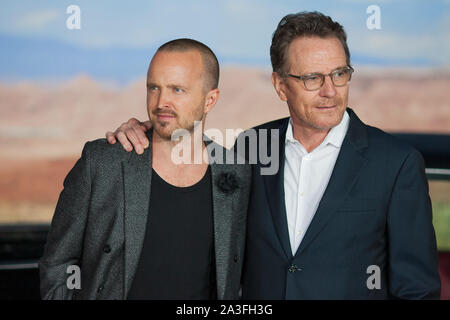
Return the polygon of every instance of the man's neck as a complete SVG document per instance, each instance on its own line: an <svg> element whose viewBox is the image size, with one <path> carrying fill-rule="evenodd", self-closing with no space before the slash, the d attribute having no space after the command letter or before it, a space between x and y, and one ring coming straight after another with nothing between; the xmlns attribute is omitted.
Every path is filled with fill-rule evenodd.
<svg viewBox="0 0 450 320"><path fill-rule="evenodd" d="M293 136L295 140L299 141L308 153L312 151L320 145L324 140L328 134L331 129L320 129L306 126L293 120L292 123Z"/></svg>
<svg viewBox="0 0 450 320"><path fill-rule="evenodd" d="M186 160L183 164L199 164L203 163L203 153L206 147L203 141L203 133L198 132L189 134L181 137L177 140L166 139L161 137L153 130L152 141L152 149L153 157L156 156L167 161L177 164L177 159L173 159L175 155Z"/></svg>
<svg viewBox="0 0 450 320"><path fill-rule="evenodd" d="M203 156L206 147L203 141L202 135L194 134L189 134L180 138L180 141L172 141L159 137L156 132L153 132L152 143L152 167L158 174L162 178L167 182L178 187L186 187L194 184L201 180L207 169L208 163Z"/></svg>

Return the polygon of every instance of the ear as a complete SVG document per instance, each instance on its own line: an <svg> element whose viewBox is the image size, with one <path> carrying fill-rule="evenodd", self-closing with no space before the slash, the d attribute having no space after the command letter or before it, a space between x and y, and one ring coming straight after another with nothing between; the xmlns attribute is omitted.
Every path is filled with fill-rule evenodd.
<svg viewBox="0 0 450 320"><path fill-rule="evenodd" d="M215 105L218 100L220 91L219 90L218 88L211 90L207 93L205 101L205 106L204 111L205 115L206 113L210 112Z"/></svg>
<svg viewBox="0 0 450 320"><path fill-rule="evenodd" d="M277 72L273 72L272 75L272 83L277 93L281 100L286 102L287 100L286 93L285 95L286 87L286 86L284 78L280 76Z"/></svg>

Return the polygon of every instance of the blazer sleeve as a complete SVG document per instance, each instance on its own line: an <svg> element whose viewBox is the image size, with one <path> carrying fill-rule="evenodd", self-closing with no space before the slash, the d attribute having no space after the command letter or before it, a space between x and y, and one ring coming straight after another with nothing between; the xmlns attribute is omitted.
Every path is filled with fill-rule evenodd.
<svg viewBox="0 0 450 320"><path fill-rule="evenodd" d="M64 180L64 188L60 195L51 224L43 256L39 261L40 283L40 291L42 299L72 299L74 289L68 289L66 282L68 278L71 274L67 273L67 268L71 265L79 265L82 253L83 237L87 219L89 207L91 190L91 174L89 156L89 142L84 146L81 158L79 159Z"/></svg>
<svg viewBox="0 0 450 320"><path fill-rule="evenodd" d="M423 158L418 151L412 150L405 160L398 174L390 199L387 222L388 233L389 271L389 291L393 298L406 299L439 299L441 287L438 269L438 260L436 240L432 220L432 212L431 203L428 192L428 187Z"/></svg>

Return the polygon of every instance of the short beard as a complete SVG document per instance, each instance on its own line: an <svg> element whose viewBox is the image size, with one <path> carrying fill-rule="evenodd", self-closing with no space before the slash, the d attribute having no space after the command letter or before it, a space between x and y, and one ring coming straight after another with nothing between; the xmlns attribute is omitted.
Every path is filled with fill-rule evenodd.
<svg viewBox="0 0 450 320"><path fill-rule="evenodd" d="M198 116L193 117L194 119L193 120L188 122L186 120L182 123L178 123L178 121L173 129L174 130L164 130L169 124L170 123L163 122L159 122L156 117L151 119L150 120L152 124L153 129L162 139L167 140L172 140L172 135L175 131L179 129L183 129L189 132L189 134L193 134L195 129L195 121L203 122L203 114L199 114ZM177 115L176 120L179 120L179 117Z"/></svg>

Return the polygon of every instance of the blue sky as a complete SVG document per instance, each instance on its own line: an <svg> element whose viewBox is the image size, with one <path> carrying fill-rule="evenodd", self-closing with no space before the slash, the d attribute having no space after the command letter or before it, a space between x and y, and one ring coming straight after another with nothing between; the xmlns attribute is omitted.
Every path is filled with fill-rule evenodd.
<svg viewBox="0 0 450 320"><path fill-rule="evenodd" d="M409 0L391 0L375 1L353 0L329 1L292 1L240 0L218 1L195 0L187 1L176 0L158 1L131 0L127 1L96 0L57 0L19 0L0 2L0 33L1 49L0 78L27 77L27 72L17 72L21 69L27 69L29 77L35 77L49 68L45 64L46 56L57 70L56 62L70 64L71 58L66 55L71 51L74 65L69 72L101 73L90 68L101 63L95 61L108 53L111 67L122 63L122 70L133 69L124 62L115 60L134 56L137 60L151 57L154 48L168 40L181 37L194 38L207 44L215 51L222 63L233 63L270 66L269 49L271 36L281 18L286 14L306 10L317 10L329 15L342 24L347 31L349 47L355 62L361 64L422 66L450 66L450 0L429 1ZM66 29L66 8L73 3L81 8L81 30ZM370 30L366 27L367 7L372 4L379 5L381 12L381 30ZM33 69L31 62L33 53L41 55L42 66ZM102 70L109 69L103 60ZM56 56L59 52L65 56ZM142 66L138 63L136 70Z"/></svg>

